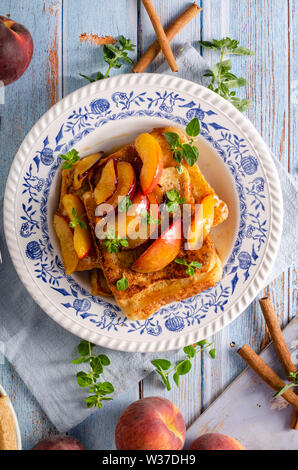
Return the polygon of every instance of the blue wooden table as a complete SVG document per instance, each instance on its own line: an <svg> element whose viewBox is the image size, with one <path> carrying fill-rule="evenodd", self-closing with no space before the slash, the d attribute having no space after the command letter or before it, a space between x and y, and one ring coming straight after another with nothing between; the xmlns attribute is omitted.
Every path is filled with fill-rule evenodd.
<svg viewBox="0 0 298 470"><path fill-rule="evenodd" d="M78 40L82 33L92 33L117 37L121 34L132 39L137 46L135 60L154 39L154 31L139 0L1 0L0 13L24 24L31 32L34 40L35 50L31 65L22 78L5 89L5 104L0 106L1 121L0 138L1 157L0 190L2 195L10 166L14 156L24 137L41 115L62 97L87 83L78 73L91 74L103 68L100 47ZM296 0L200 0L203 11L172 42L175 51L185 42L190 42L197 48L199 39L221 38L227 35L240 41L242 45L254 50L257 54L252 58L233 58L235 70L248 79L247 93L252 100L252 105L247 114L276 156L290 173L297 174L298 140L297 124L298 108L298 8ZM159 395L169 398L180 408L188 426L219 395L244 368L244 363L232 351L230 344L234 342L238 344L248 343L258 352L265 335L265 326L256 301L235 321L215 336L218 360L212 361L205 356L197 357L193 371L184 378L180 390L165 391L156 376L150 376L104 408L74 429L69 432L80 439L88 449L111 449L114 445L114 429L120 414L129 403L141 397ZM20 423L24 448L30 448L34 442L56 431L34 398L8 362L0 363L0 381L12 398ZM296 314L298 280L295 268L291 268L266 288L265 292L270 294L283 326ZM164 25L170 24L191 2L184 0L154 0L155 7ZM203 51L204 57L212 63L216 60L212 52ZM154 71L163 60L160 56L149 70ZM128 71L130 67L123 67L123 72Z"/></svg>

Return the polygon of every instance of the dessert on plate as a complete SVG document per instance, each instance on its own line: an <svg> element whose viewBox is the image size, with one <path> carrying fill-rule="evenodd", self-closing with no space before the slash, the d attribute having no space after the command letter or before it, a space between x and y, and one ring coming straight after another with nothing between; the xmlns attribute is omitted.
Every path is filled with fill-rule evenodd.
<svg viewBox="0 0 298 470"><path fill-rule="evenodd" d="M222 223L228 216L228 208L208 183L196 163L187 164L170 144L171 138L178 139L180 147L189 143L189 138L179 127L154 128L151 133L142 133L131 143L108 155L99 152L78 160L73 164L65 163L63 168L59 205L53 219L54 227L60 243L62 258L67 276L76 271L89 271L91 291L94 296L113 296L125 315L131 319L143 320L149 317L163 305L193 296L215 285L222 278L222 264L211 236L211 228Z"/></svg>

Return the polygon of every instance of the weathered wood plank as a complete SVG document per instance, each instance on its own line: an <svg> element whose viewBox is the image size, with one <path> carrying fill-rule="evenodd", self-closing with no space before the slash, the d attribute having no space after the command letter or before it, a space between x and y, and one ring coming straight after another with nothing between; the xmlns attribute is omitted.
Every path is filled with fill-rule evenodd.
<svg viewBox="0 0 298 470"><path fill-rule="evenodd" d="M101 37L108 35L116 38L122 35L131 39L134 44L137 44L137 3L129 0L123 0L116 3L109 0L88 0L88 8L86 8L86 1L82 0L76 0L74 9L74 2L69 0L64 0L63 23L63 92L64 96L80 87L90 83L86 80L78 75L81 73L89 76L99 71L106 72L107 66L102 57L102 47L96 45L91 42L80 41L80 35L84 33L88 34L92 33ZM131 70L131 66L126 64L119 70L112 70L110 75L128 72ZM137 51L131 54L132 59L136 58Z"/></svg>
<svg viewBox="0 0 298 470"><path fill-rule="evenodd" d="M60 34L61 0L46 1L30 2L22 2L17 4L9 0L1 0L1 14L10 14L12 19L24 24L32 34L34 43L34 53L31 64L25 73L19 80L5 88L5 104L0 106L1 122L0 145L1 149L0 172L0 196L3 195L7 175L13 158L24 137L35 123L46 110L60 98L58 71L58 46Z"/></svg>
<svg viewBox="0 0 298 470"><path fill-rule="evenodd" d="M34 54L31 64L23 76L16 82L5 88L5 104L0 106L1 122L0 145L1 150L0 169L0 196L4 193L5 183L11 163L16 152L26 134L45 111L61 97L61 83L59 79L59 46L61 35L61 0L30 2L15 2L8 0L1 0L1 14L5 15L10 14L11 18L25 25L32 34L34 43ZM53 427L34 398L9 363L5 361L0 367L0 381L8 392L16 409L20 424L24 448L30 448L36 441L54 431Z"/></svg>

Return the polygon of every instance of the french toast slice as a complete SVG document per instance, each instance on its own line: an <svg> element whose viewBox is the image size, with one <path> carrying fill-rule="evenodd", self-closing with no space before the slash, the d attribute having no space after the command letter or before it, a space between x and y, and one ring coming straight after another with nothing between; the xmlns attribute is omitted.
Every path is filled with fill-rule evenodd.
<svg viewBox="0 0 298 470"><path fill-rule="evenodd" d="M217 201L214 208L214 217L213 226L218 225L228 218L228 208L226 203L220 199L205 178L197 164L190 166L184 163L184 167L186 167L191 181L191 185L192 195L195 203L199 204L204 196L211 194L214 194ZM172 167L176 167L177 164L173 157L173 153L170 148L163 134L166 132L172 132L178 134L182 142L186 142L188 139L185 133L181 129L170 126L163 128L155 128L150 134L155 137L159 144L162 150L164 161L164 168Z"/></svg>
<svg viewBox="0 0 298 470"><path fill-rule="evenodd" d="M208 235L205 240L203 246L200 250L192 251L186 251L182 248L177 258L184 258L187 262L196 261L202 264L201 269L196 269L193 277L189 277L186 273L185 266L179 265L173 261L162 270L154 273L137 273L130 269L131 264L138 258L144 248L140 249L120 252L111 254L102 245L103 267L103 271L108 284L118 304L126 316L133 320L143 320L149 317L160 308L164 305L174 301L179 301L197 294L200 292L213 286L221 279L222 273L222 265L215 248L214 244L210 235ZM117 290L116 284L124 275L129 283L128 288L124 291Z"/></svg>

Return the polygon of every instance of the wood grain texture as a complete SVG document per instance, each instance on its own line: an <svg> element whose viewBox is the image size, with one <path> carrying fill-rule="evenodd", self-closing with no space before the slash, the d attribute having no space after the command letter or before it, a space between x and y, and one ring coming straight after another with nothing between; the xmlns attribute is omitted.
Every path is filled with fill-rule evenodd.
<svg viewBox="0 0 298 470"><path fill-rule="evenodd" d="M5 105L0 105L1 124L0 135L1 158L0 163L0 190L3 195L5 181L14 155L26 134L41 115L60 98L87 83L78 73L89 75L105 68L101 55L101 47L79 41L81 33L117 36L121 34L131 38L137 46L138 57L155 40L153 28L139 0L88 0L88 8L84 0L24 0L20 2L2 0L0 14L11 14L12 18L25 24L33 34L35 49L32 63L22 78L5 89ZM252 98L252 106L247 115L262 135L269 146L282 163L293 175L297 175L297 153L298 148L297 125L298 101L298 9L296 0L249 0L242 2L235 0L201 0L202 11L172 42L174 52L186 42L191 42L196 48L198 39L220 38L226 35L239 39L241 44L256 51L256 56L252 58L232 57L235 71L248 79L249 85L243 93ZM191 373L183 378L179 390L174 386L171 392L165 391L156 375L152 375L116 400L106 406L69 433L81 439L88 449L113 449L115 424L125 407L140 396L160 395L169 398L180 408L188 425L216 398L243 369L245 365L236 353L237 346L247 343L258 351L265 332L265 325L256 300L238 319L215 336L217 352L217 359L213 362L206 353L196 359ZM9 364L5 362L0 368L0 381L10 394L20 421L24 448L29 448L39 439L56 432L35 400ZM298 271L292 267L259 295L270 294L281 324L285 325L297 312ZM181 0L154 0L155 8L165 28L192 2ZM206 50L202 54L213 65L217 60L217 56ZM164 59L160 54L148 70L154 71ZM233 342L237 343L234 349L229 345ZM130 67L124 67L121 71L128 71Z"/></svg>

